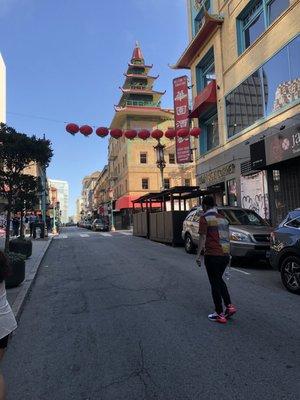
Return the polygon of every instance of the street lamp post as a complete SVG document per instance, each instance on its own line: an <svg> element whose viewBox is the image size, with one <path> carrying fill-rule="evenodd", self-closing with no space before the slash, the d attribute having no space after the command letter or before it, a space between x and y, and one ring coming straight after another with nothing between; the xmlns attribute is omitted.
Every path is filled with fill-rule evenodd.
<svg viewBox="0 0 300 400"><path fill-rule="evenodd" d="M114 216L113 211L114 213L113 206L113 199L114 201L113 196L114 198L113 193L113 189L109 189L110 206L111 210L111 231L115 231L114 218Z"/></svg>
<svg viewBox="0 0 300 400"><path fill-rule="evenodd" d="M154 146L154 148L156 152L156 156L157 160L156 163L158 168L159 168L161 176L161 190L165 189L164 188L164 169L166 165L166 163L164 157L164 153L165 145L164 145L160 142L160 138L156 141L158 142L156 146Z"/></svg>

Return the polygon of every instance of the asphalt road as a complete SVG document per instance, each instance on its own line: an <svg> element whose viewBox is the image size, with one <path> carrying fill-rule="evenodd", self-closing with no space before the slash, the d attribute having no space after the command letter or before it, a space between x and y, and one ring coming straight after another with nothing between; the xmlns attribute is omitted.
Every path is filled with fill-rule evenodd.
<svg viewBox="0 0 300 400"><path fill-rule="evenodd" d="M240 310L233 319L225 325L210 322L206 317L213 309L205 270L197 268L193 256L186 254L182 248L174 248L120 233L104 235L75 228L64 229L61 237L53 241L41 267L36 282L24 309L19 325L5 357L3 368L9 391L8 400L138 400L143 399L180 400L235 400L299 399L300 388L299 381L299 296L288 293L281 285L279 274L263 266L253 266L232 271L229 284L233 299Z"/></svg>

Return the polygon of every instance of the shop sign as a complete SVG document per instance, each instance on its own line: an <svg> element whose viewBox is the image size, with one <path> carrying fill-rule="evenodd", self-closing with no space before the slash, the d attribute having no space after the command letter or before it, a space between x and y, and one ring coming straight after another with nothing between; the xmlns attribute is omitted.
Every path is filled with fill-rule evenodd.
<svg viewBox="0 0 300 400"><path fill-rule="evenodd" d="M188 80L187 76L183 76L174 79L173 82L174 109L175 128L178 130L184 128L189 128L189 110L188 87ZM186 137L176 137L176 158L178 164L182 164L191 162L191 156L190 137L189 135Z"/></svg>
<svg viewBox="0 0 300 400"><path fill-rule="evenodd" d="M251 167L252 170L263 168L266 166L266 160L265 141L261 140L257 142L250 145L250 149Z"/></svg>
<svg viewBox="0 0 300 400"><path fill-rule="evenodd" d="M235 165L236 164L232 163L205 173L200 175L199 178L199 183L202 184L206 184L206 186L208 186L212 184L217 183L224 181L224 180L226 176L234 174L235 170Z"/></svg>
<svg viewBox="0 0 300 400"><path fill-rule="evenodd" d="M293 129L289 131L268 137L265 139L266 145L266 157L267 165L269 165L293 158L299 156L300 156L300 127L296 131Z"/></svg>

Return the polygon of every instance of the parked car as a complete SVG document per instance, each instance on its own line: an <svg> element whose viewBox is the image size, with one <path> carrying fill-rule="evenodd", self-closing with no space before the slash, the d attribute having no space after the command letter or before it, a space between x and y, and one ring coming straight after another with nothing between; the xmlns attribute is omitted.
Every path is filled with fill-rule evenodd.
<svg viewBox="0 0 300 400"><path fill-rule="evenodd" d="M93 221L91 220L86 220L84 224L84 228L91 230L92 229L92 225Z"/></svg>
<svg viewBox="0 0 300 400"><path fill-rule="evenodd" d="M258 214L251 210L245 209L238 207L221 206L217 208L219 213L223 215L229 222L230 235L231 255L235 258L265 259L269 257L270 247L270 236L272 229L270 225L261 218ZM196 209L192 209L183 223L182 237L185 244L185 250L189 253L193 253L198 245L199 237L198 228L199 230L199 221L200 217L203 212L201 207L197 207Z"/></svg>
<svg viewBox="0 0 300 400"><path fill-rule="evenodd" d="M92 229L94 231L108 231L109 229L109 228L108 224L103 221L104 220L99 219L95 219L92 224L91 230Z"/></svg>
<svg viewBox="0 0 300 400"><path fill-rule="evenodd" d="M289 292L300 294L300 209L296 209L288 214L284 220L279 225L271 234L271 240L270 263L272 267L280 271L282 283Z"/></svg>

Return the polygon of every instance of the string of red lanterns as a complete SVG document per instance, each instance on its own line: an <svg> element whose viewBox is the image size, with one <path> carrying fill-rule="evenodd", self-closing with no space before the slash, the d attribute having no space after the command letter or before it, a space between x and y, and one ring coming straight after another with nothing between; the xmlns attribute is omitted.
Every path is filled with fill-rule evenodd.
<svg viewBox="0 0 300 400"><path fill-rule="evenodd" d="M170 140L177 138L175 137L185 138L189 136L197 138L201 135L201 130L198 126L191 129L184 128L177 130L172 128L168 128L164 133L162 130L156 129L151 132L147 129L143 129L139 131L132 129L123 131L117 128L109 130L107 127L100 127L95 130L96 135L102 138L106 137L110 134L112 138L118 139L124 136L125 137L130 140L133 140L138 137L139 139L146 140L150 138L160 140L163 136ZM91 126L87 125L80 126L74 123L68 123L65 128L67 132L73 135L77 134L79 132L87 137L93 133L93 129Z"/></svg>

